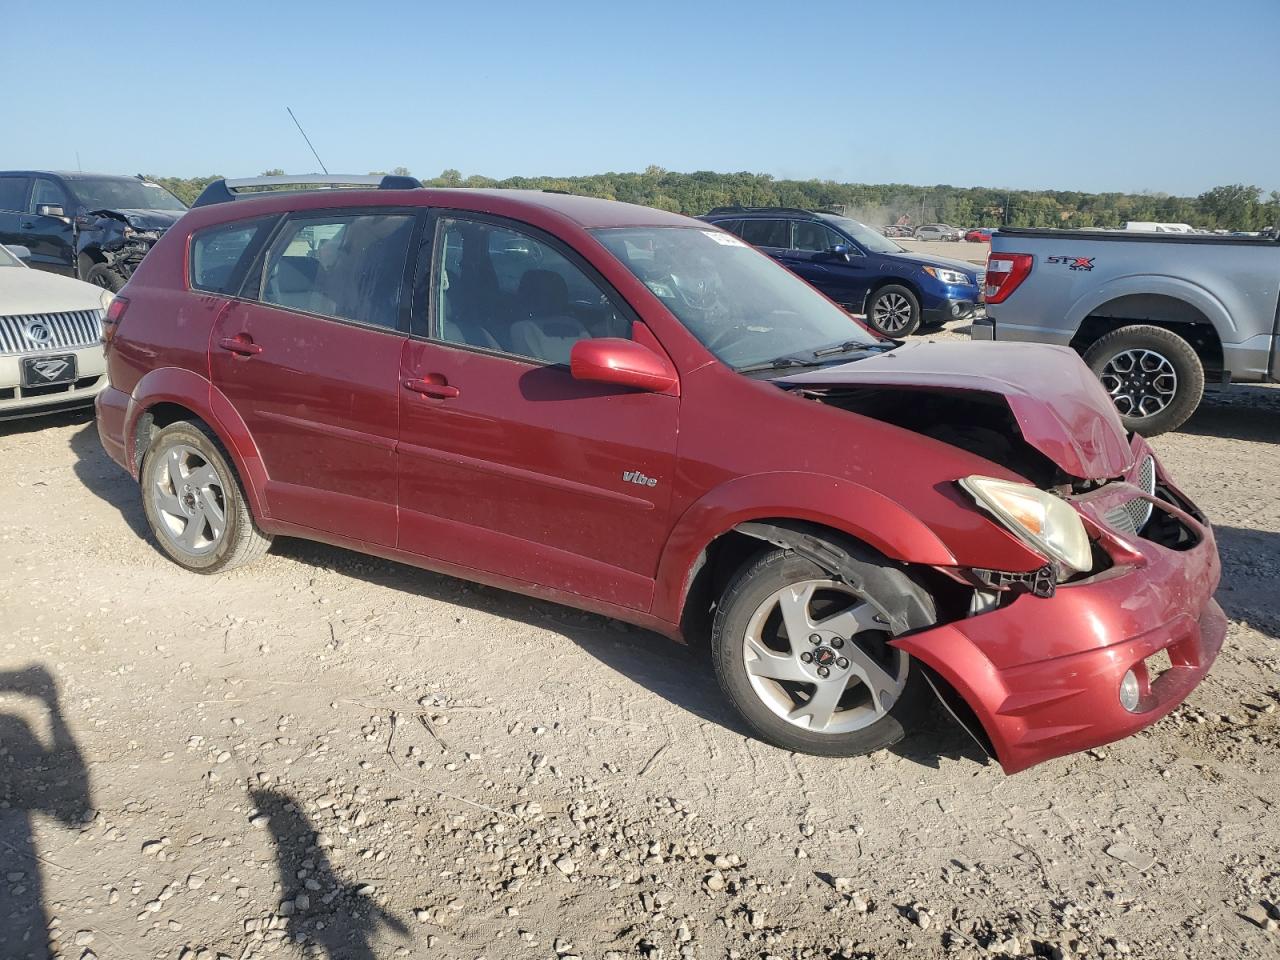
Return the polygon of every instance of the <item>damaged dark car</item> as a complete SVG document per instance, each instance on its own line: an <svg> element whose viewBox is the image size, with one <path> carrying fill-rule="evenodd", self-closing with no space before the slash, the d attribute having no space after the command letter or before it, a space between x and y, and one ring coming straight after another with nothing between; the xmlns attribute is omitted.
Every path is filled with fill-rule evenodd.
<svg viewBox="0 0 1280 960"><path fill-rule="evenodd" d="M184 203L163 187L142 177L45 171L0 171L0 244L24 246L31 251L29 266L81 279L114 292L121 289L151 247L187 210Z"/></svg>

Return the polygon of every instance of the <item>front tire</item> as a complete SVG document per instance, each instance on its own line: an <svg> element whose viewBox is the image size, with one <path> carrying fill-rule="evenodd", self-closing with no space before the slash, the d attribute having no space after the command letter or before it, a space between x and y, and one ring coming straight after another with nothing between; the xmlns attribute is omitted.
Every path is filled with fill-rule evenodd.
<svg viewBox="0 0 1280 960"><path fill-rule="evenodd" d="M87 272L84 281L103 288L113 293L117 292L123 288L127 279L122 273L105 263L95 263Z"/></svg>
<svg viewBox="0 0 1280 960"><path fill-rule="evenodd" d="M893 338L905 337L915 332L921 324L921 309L915 294L907 287L896 284L889 284L876 290L872 295L866 307L866 322L875 330L885 336Z"/></svg>
<svg viewBox="0 0 1280 960"><path fill-rule="evenodd" d="M209 574L232 569L259 558L269 547L272 539L257 529L239 481L224 448L202 423L178 421L162 429L153 439L144 458L140 472L144 510L152 532L163 551L179 565L193 572Z"/></svg>
<svg viewBox="0 0 1280 960"><path fill-rule="evenodd" d="M1084 359L1111 396L1126 429L1144 436L1152 436L1179 428L1194 412L1203 396L1204 372L1200 358L1185 339L1166 329L1150 325L1133 325L1120 328L1095 341L1084 354Z"/></svg>
<svg viewBox="0 0 1280 960"><path fill-rule="evenodd" d="M772 744L791 751L830 756L857 756L893 745L924 718L923 679L907 654L888 645L891 634L875 599L863 594L869 590L892 589L896 577L907 577L901 570L861 560L850 561L867 567L862 593L793 552L774 548L746 562L733 579L718 605L712 632L712 654L717 678L725 695L756 734Z"/></svg>

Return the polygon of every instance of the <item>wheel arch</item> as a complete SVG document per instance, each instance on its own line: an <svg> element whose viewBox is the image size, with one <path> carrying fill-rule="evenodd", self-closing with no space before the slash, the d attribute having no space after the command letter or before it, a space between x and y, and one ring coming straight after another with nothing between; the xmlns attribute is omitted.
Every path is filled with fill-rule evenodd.
<svg viewBox="0 0 1280 960"><path fill-rule="evenodd" d="M894 285L901 286L909 290L916 299L918 309L923 310L924 297L921 286L911 277L892 274L884 274L877 278L868 289L863 301L863 312L865 313L876 293L881 289L887 286Z"/></svg>
<svg viewBox="0 0 1280 960"><path fill-rule="evenodd" d="M843 538L864 546L895 562L944 567L956 563L952 554L932 530L896 502L860 484L838 478L794 472L779 472L736 478L708 492L684 512L669 537L660 560L653 612L657 617L680 625L687 640L697 637L701 601L714 599L709 592L730 558L734 568L753 551L763 548L760 524L802 531L839 543Z"/></svg>
<svg viewBox="0 0 1280 960"><path fill-rule="evenodd" d="M1224 333L1235 334L1236 325L1225 305L1205 288L1179 278L1156 276L1135 276L1110 282L1080 298L1067 311L1067 324L1076 331L1069 345L1082 355L1097 339L1125 326L1144 324L1165 329L1180 336L1191 345L1207 369L1220 371L1224 365L1223 347Z"/></svg>
<svg viewBox="0 0 1280 960"><path fill-rule="evenodd" d="M124 432L127 458L135 477L140 476L142 460L156 430L180 419L197 419L204 422L230 454L255 518L259 520L269 517L263 492L268 478L260 455L245 424L228 400L205 378L191 371L179 368L158 368L147 373L135 386L126 415Z"/></svg>

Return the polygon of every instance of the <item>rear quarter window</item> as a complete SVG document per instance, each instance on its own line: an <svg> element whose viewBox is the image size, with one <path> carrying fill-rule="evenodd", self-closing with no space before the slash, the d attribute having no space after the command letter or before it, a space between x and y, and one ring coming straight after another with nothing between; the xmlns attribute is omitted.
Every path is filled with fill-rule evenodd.
<svg viewBox="0 0 1280 960"><path fill-rule="evenodd" d="M239 293L247 268L254 258L268 231L273 218L248 221L239 221L207 228L194 233L191 244L190 285L193 289L233 296Z"/></svg>

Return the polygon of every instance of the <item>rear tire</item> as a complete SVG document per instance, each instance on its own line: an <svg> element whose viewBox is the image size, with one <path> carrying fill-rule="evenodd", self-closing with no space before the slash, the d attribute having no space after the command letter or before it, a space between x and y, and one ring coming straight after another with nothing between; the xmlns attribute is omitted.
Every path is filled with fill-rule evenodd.
<svg viewBox="0 0 1280 960"><path fill-rule="evenodd" d="M888 284L874 291L866 306L866 323L876 331L887 337L898 338L909 336L919 328L921 321L921 310L918 300L912 291L903 285Z"/></svg>
<svg viewBox="0 0 1280 960"><path fill-rule="evenodd" d="M149 445L140 470L142 496L146 518L161 549L179 565L192 572L210 574L232 569L258 559L269 547L272 539L257 529L229 454L202 422L177 421L159 431Z"/></svg>
<svg viewBox="0 0 1280 960"><path fill-rule="evenodd" d="M790 550L772 549L748 560L734 577L717 606L712 632L712 656L717 678L724 694L757 736L790 751L829 756L857 756L893 745L928 716L924 678L906 653L889 646L889 627L874 617L880 605L865 593L892 590L905 573L895 568L857 559L849 561L866 568L861 593ZM801 636L790 636L788 621Z"/></svg>
<svg viewBox="0 0 1280 960"><path fill-rule="evenodd" d="M1119 328L1095 341L1084 354L1084 359L1111 395L1125 428L1144 436L1152 436L1178 428L1195 412L1204 393L1204 369L1200 358L1185 339L1164 328L1141 324Z"/></svg>

